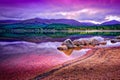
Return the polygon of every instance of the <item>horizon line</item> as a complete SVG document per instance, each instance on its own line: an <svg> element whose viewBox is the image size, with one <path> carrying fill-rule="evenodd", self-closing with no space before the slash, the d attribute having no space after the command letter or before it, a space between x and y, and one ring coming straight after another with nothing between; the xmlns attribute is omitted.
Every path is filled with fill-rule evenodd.
<svg viewBox="0 0 120 80"><path fill-rule="evenodd" d="M89 20L79 20L73 19L61 18L57 19L53 18L46 19L48 18L41 18L35 17L37 18L33 18L23 19L14 19L16 18L12 19L0 19L0 21L10 20L14 20L18 21L16 20L21 21L33 19L40 19L53 20L65 19L68 20L74 20L80 22L90 23L97 24L101 24L105 22L113 21L117 21L120 22L119 20L114 20L116 19L110 20L99 21Z"/></svg>

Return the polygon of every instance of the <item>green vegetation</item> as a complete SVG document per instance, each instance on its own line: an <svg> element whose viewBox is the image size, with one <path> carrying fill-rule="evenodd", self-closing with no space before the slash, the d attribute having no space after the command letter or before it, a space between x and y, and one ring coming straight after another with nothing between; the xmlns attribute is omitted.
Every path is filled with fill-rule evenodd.
<svg viewBox="0 0 120 80"><path fill-rule="evenodd" d="M1 28L0 31L1 36L4 36L2 37L6 36L11 37L9 36L14 37L12 36L17 37L17 36L21 37L30 36L28 37L33 36L44 36L55 38L60 37L64 37L72 35L101 35L105 36L109 35L113 36L120 35L120 32L115 33L114 31L114 33L108 32L88 32L84 30L120 30L120 25L116 25L100 26L72 26L65 24L48 24L50 25L42 24L10 24L8 25L2 25L2 27L0 27Z"/></svg>
<svg viewBox="0 0 120 80"><path fill-rule="evenodd" d="M117 25L109 25L103 26L105 25L90 26L72 26L65 24L47 24L49 25L45 24L11 24L7 25L2 25L2 27L0 27L2 29L8 29L6 30L11 29L18 29L29 30L27 29L32 30L30 29L34 30L36 29L43 30L58 30L56 31L63 30L120 30L120 25L119 24Z"/></svg>

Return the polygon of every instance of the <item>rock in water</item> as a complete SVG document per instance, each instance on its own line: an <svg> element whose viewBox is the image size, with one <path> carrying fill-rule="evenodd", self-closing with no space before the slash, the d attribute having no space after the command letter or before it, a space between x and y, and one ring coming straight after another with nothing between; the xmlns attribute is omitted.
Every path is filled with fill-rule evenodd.
<svg viewBox="0 0 120 80"><path fill-rule="evenodd" d="M111 39L111 43L113 43L120 42L120 39Z"/></svg>
<svg viewBox="0 0 120 80"><path fill-rule="evenodd" d="M90 42L89 40L75 40L73 41L74 45L79 46L83 46L81 45L86 46L87 46L91 43Z"/></svg>
<svg viewBox="0 0 120 80"><path fill-rule="evenodd" d="M79 46L81 45L81 42L78 40L74 40L73 43L74 45Z"/></svg>
<svg viewBox="0 0 120 80"><path fill-rule="evenodd" d="M72 39L66 39L62 44L62 45L66 45L69 49L76 47L75 46L71 40Z"/></svg>
<svg viewBox="0 0 120 80"><path fill-rule="evenodd" d="M99 41L95 39L92 39L90 43L90 44L94 46L99 45Z"/></svg>
<svg viewBox="0 0 120 80"><path fill-rule="evenodd" d="M108 43L106 41L103 41L98 44L105 45Z"/></svg>
<svg viewBox="0 0 120 80"><path fill-rule="evenodd" d="M68 47L65 45L63 45L57 48L59 50L68 50Z"/></svg>
<svg viewBox="0 0 120 80"><path fill-rule="evenodd" d="M120 36L116 36L118 37L115 37L115 39L120 39Z"/></svg>
<svg viewBox="0 0 120 80"><path fill-rule="evenodd" d="M88 46L90 42L88 41L90 40L82 40L81 43L82 41L82 45L87 46Z"/></svg>
<svg viewBox="0 0 120 80"><path fill-rule="evenodd" d="M104 38L104 41L110 40L110 38Z"/></svg>

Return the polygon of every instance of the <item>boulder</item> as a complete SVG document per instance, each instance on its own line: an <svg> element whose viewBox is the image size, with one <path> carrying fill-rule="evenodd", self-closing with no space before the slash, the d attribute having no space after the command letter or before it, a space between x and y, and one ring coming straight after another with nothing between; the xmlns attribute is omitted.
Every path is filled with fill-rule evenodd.
<svg viewBox="0 0 120 80"><path fill-rule="evenodd" d="M115 39L120 39L120 36L116 36Z"/></svg>
<svg viewBox="0 0 120 80"><path fill-rule="evenodd" d="M110 38L104 38L104 41L110 40Z"/></svg>
<svg viewBox="0 0 120 80"><path fill-rule="evenodd" d="M89 40L87 40L83 39L82 41L81 39L81 45L85 45L83 46L89 45Z"/></svg>
<svg viewBox="0 0 120 80"><path fill-rule="evenodd" d="M106 41L103 41L98 44L105 45L108 43Z"/></svg>
<svg viewBox="0 0 120 80"><path fill-rule="evenodd" d="M90 39L90 44L94 46L99 45L99 41L96 39L92 39L91 41Z"/></svg>
<svg viewBox="0 0 120 80"><path fill-rule="evenodd" d="M75 40L74 39L73 44L77 46L81 46L82 44L83 43L79 40Z"/></svg>
<svg viewBox="0 0 120 80"><path fill-rule="evenodd" d="M79 46L81 45L81 42L78 40L74 40L73 43L74 45Z"/></svg>
<svg viewBox="0 0 120 80"><path fill-rule="evenodd" d="M82 39L84 40L75 40L73 41L74 45L79 46L85 46L90 44L90 41L88 40Z"/></svg>
<svg viewBox="0 0 120 80"><path fill-rule="evenodd" d="M66 45L69 49L76 47L75 46L71 40L72 39L66 39L62 44L62 45Z"/></svg>
<svg viewBox="0 0 120 80"><path fill-rule="evenodd" d="M68 47L65 45L63 45L57 48L59 50L68 50Z"/></svg>
<svg viewBox="0 0 120 80"><path fill-rule="evenodd" d="M113 43L120 42L120 39L111 39L111 43Z"/></svg>

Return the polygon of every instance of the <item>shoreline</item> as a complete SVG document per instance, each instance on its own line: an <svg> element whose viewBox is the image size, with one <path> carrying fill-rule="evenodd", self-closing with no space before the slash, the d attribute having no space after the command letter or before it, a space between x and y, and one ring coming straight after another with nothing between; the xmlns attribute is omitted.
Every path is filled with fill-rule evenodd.
<svg viewBox="0 0 120 80"><path fill-rule="evenodd" d="M81 56L76 59L70 60L65 62L61 64L59 64L53 67L53 68L46 71L37 76L32 79L29 80L35 80L40 79L40 80L46 77L47 75L48 77L51 73L55 73L54 72L61 69L70 65L78 62L88 58L89 57L93 55L96 50L96 49L92 50L87 51L87 53L82 56ZM92 52L92 53L91 54L91 52ZM89 53L90 53L90 54L89 55Z"/></svg>
<svg viewBox="0 0 120 80"><path fill-rule="evenodd" d="M81 63L95 55L97 51L101 50L99 49L105 49L103 50L108 49L118 49L116 48L120 49L120 45L119 47L113 47L99 48L92 48L92 50L90 50L84 55L80 57L82 58L73 59L75 60L68 61L62 64L58 65L57 66L57 67L51 69L44 73L37 76L32 79L29 80L41 80L44 79L42 80L46 79L45 80L50 78L46 78L49 77L51 75L52 75L57 72L61 70L72 65L74 65L80 63ZM68 69L69 68L67 68L67 69ZM67 74L67 76L68 76L68 75ZM54 77L55 77L55 76L54 75ZM54 79L54 78L53 77L53 79ZM85 78L85 80L86 80L86 79Z"/></svg>
<svg viewBox="0 0 120 80"><path fill-rule="evenodd" d="M100 55L100 56L104 54L102 54L103 53L106 54L110 53L109 52L109 48L110 50L114 50L115 52L112 53L116 53L116 49L120 49L120 45L115 43L116 44L109 42L111 41L106 41L109 43L104 46L104 44L102 48L102 44L100 47L96 46L97 47L89 46L90 47L85 46L81 47L84 49L88 49L83 55L79 52L76 52L78 49L78 51L82 50L77 48L73 48L73 53L74 53L76 57L73 57L75 56L71 54L71 57L65 57L65 54L63 52L59 52L56 48L62 43L53 43L33 44L29 43L25 41L26 42L17 42L17 44L14 44L14 42L9 44L9 42L5 43L6 44L2 43L1 46L1 50L3 47L3 52L4 54L7 50L5 49L8 49L9 50L7 46L11 47L9 48L15 48L10 51L13 51L13 55L15 53L16 55L17 51L18 51L19 54L21 50L23 48L27 48L21 53L25 52L23 53L25 54L19 56L14 56L15 59L11 58L10 59L8 55L8 61L2 62L3 66L1 66L1 69L3 69L3 73L1 73L1 79L3 79L7 80L9 77L14 80L15 79L21 80L19 79L27 80L25 79L36 80L36 79L39 80L49 78L49 76L54 75L58 75L53 73L55 73L65 69L66 68L67 68L69 72L69 69L68 67L79 64L82 66L81 64L83 63L81 62L86 62L86 61L94 56L98 53L97 56ZM97 58L91 61L93 62L100 59L99 57ZM40 53L45 54L46 54L46 56L42 55L40 55ZM104 50L100 54L99 52L102 50ZM53 76L57 79L59 77ZM28 52L31 54L26 54L24 53L28 53ZM69 77L69 74L65 75ZM54 80L54 78L52 79L48 79L50 80ZM74 75L75 74L71 72L71 74L72 74ZM30 53L29 50L30 48L31 48ZM62 53L60 54L55 54L57 53ZM36 50L39 50L37 53ZM85 65L86 65L86 63L82 64ZM14 66L15 67L17 68L15 70ZM16 51L16 52L14 51L15 49ZM78 53L80 54L78 55L77 55ZM87 70L86 73L88 73ZM47 54L49 53L50 55ZM33 46L31 47L29 46ZM33 48L33 52L32 50ZM34 51L35 49L35 53ZM50 53L51 51L51 55ZM81 54L82 56L80 56ZM88 61L87 63L89 63ZM96 66L98 66L97 64ZM14 67L12 67L13 65ZM73 66L72 68L74 68ZM2 72L2 70L0 71ZM120 53L120 50L119 51ZM42 52L43 50L43 53Z"/></svg>
<svg viewBox="0 0 120 80"><path fill-rule="evenodd" d="M29 80L37 80L35 79L39 80L44 79L46 80L46 77L49 77L49 76L54 74L54 73L59 71L72 65L73 65L83 62L88 59L95 55L97 52L98 51L101 49L105 49L103 50L110 49L116 49L116 48L120 49L120 45L119 47L113 47L99 48L92 48L92 50L90 50L84 55L79 58L65 62L65 63L58 65L55 67L51 69L44 73L37 76L32 79ZM54 75L54 77L55 77L55 76ZM47 79L48 79L49 78L47 78ZM53 79L54 79L54 78L53 77Z"/></svg>

